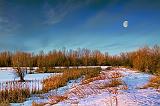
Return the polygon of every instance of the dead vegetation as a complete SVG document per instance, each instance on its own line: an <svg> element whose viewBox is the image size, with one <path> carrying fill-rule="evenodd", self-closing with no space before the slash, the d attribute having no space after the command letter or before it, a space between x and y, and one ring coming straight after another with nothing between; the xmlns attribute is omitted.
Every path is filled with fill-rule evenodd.
<svg viewBox="0 0 160 106"><path fill-rule="evenodd" d="M57 103L65 100L69 98L66 96L54 95L56 96L51 96L50 99L50 104L53 105Z"/></svg>
<svg viewBox="0 0 160 106"><path fill-rule="evenodd" d="M123 84L121 79L112 79L108 85L110 87L118 87L118 86Z"/></svg>
<svg viewBox="0 0 160 106"><path fill-rule="evenodd" d="M0 102L3 101L9 101L10 103L14 103L23 102L26 98L30 97L30 89L28 88L22 88L24 89L16 87L15 88L11 88L6 90L1 90L0 93Z"/></svg>
<svg viewBox="0 0 160 106"><path fill-rule="evenodd" d="M48 92L50 90L58 88L66 85L69 80L77 79L78 78L83 76L84 75L86 80L87 79L97 76L98 76L99 72L100 74L100 69L98 68L90 68L88 69L67 69L64 71L62 75L54 76L49 77L43 80L42 83L43 84L42 91L44 92Z"/></svg>
<svg viewBox="0 0 160 106"><path fill-rule="evenodd" d="M106 79L106 76L98 76L96 77L95 77L87 79L82 80L82 84L87 84L94 81L98 80L102 80Z"/></svg>
<svg viewBox="0 0 160 106"><path fill-rule="evenodd" d="M115 71L111 73L111 78L119 78L124 76L120 73L121 72L116 71Z"/></svg>
<svg viewBox="0 0 160 106"><path fill-rule="evenodd" d="M32 106L43 106L47 103L36 103L34 100L32 103Z"/></svg>
<svg viewBox="0 0 160 106"><path fill-rule="evenodd" d="M10 106L10 104L8 100L2 100L4 101L0 101L0 106Z"/></svg>
<svg viewBox="0 0 160 106"><path fill-rule="evenodd" d="M160 76L153 76L155 77L151 77L148 83L144 86L141 88L148 88L149 87L154 88L158 90L160 90Z"/></svg>
<svg viewBox="0 0 160 106"><path fill-rule="evenodd" d="M29 80L31 81L22 82L16 81L12 81L0 82L0 102L5 101L7 101L11 103L18 103L22 102L26 100L27 97L28 99L31 95L32 94L40 93L40 87L39 89L40 81L38 80Z"/></svg>

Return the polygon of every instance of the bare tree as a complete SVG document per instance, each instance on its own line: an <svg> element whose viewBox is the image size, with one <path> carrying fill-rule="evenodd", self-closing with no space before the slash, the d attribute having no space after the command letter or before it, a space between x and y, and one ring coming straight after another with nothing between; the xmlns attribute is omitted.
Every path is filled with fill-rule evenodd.
<svg viewBox="0 0 160 106"><path fill-rule="evenodd" d="M26 69L21 67L17 67L13 69L15 69L15 75L20 78L20 82L25 82L24 77L26 74Z"/></svg>
<svg viewBox="0 0 160 106"><path fill-rule="evenodd" d="M27 66L29 66L29 59L28 59L30 56L30 54L22 52L17 52L13 55L12 59L12 63L15 70L15 75L20 78L20 81L22 82L26 81L24 79L24 77L27 73Z"/></svg>

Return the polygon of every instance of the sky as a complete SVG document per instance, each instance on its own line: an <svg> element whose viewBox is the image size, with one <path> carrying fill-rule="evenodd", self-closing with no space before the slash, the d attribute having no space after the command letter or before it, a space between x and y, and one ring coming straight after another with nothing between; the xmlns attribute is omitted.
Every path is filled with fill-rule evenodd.
<svg viewBox="0 0 160 106"><path fill-rule="evenodd" d="M13 51L38 52L42 50L46 52L55 49L60 49L64 48L68 49L87 48L93 50L97 49L103 52L107 52L110 54L118 54L121 52L126 52L133 51L137 49L146 45L150 46L154 46L155 44L160 45L160 0L0 0L0 51L5 51L3 50ZM128 27L123 27L123 22L128 20Z"/></svg>

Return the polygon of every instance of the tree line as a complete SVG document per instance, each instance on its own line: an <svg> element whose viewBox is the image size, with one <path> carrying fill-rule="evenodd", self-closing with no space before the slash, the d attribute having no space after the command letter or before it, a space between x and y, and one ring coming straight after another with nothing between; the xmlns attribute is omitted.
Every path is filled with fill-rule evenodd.
<svg viewBox="0 0 160 106"><path fill-rule="evenodd" d="M64 49L60 50L54 50L47 53L45 53L41 51L37 54L25 52L17 51L18 52L13 52L5 51L0 53L0 67L39 67L39 68L43 67L50 68L48 67L64 66L62 67L76 66L78 69L78 66L97 66L101 65L114 66L125 66L137 69L143 71L147 71L152 73L156 73L160 72L160 46L156 45L154 47L150 47L146 46L135 51L131 52L125 52L121 53L118 55L109 55L107 52L103 53L98 50L91 50L84 48L85 49L69 50Z"/></svg>

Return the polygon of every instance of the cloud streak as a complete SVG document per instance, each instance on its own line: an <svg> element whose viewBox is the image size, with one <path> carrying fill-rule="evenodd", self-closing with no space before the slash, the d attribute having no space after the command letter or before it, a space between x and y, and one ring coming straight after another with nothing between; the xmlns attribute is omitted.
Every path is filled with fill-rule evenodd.
<svg viewBox="0 0 160 106"><path fill-rule="evenodd" d="M20 28L21 25L12 21L8 20L8 19L1 16L0 17L0 31L1 35L6 34L11 34L16 31L16 30Z"/></svg>
<svg viewBox="0 0 160 106"><path fill-rule="evenodd" d="M92 0L79 1L81 0L64 0L66 1L61 2L63 1L58 1L56 5L49 4L47 1L44 5L44 9L45 19L46 19L44 23L47 24L52 25L60 22L63 21L63 20L67 15L80 8L84 6L89 4L91 1Z"/></svg>

